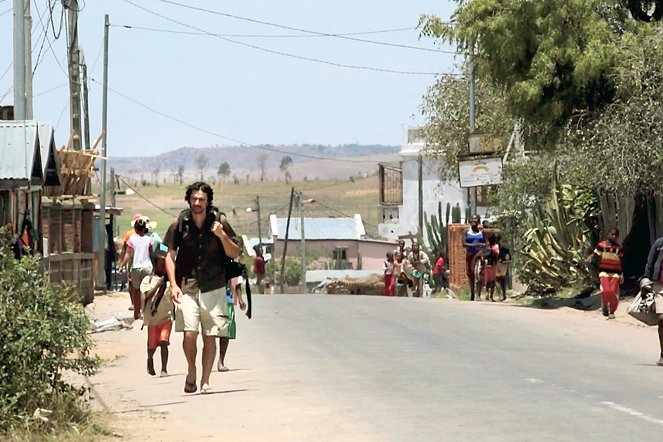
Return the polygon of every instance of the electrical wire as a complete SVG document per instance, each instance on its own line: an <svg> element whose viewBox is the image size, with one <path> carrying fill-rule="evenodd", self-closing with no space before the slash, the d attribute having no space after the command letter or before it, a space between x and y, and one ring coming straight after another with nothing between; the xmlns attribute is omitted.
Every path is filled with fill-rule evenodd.
<svg viewBox="0 0 663 442"><path fill-rule="evenodd" d="M354 216L349 215L337 209L327 205L323 203L316 198L315 200L315 204L317 204L329 210L333 213L335 213L342 216L346 218L353 218ZM363 224L372 227L377 228L378 226L365 222L362 218ZM308 196L306 195L302 195L302 197Z"/></svg>
<svg viewBox="0 0 663 442"><path fill-rule="evenodd" d="M166 214L170 216L177 217L178 215L170 212L155 204L149 199L136 190L136 188L134 187L126 180L121 176L116 174L116 177L120 180L124 182L126 187L129 188L134 191L136 195L137 195L151 205Z"/></svg>
<svg viewBox="0 0 663 442"><path fill-rule="evenodd" d="M324 37L333 37L347 40L380 45L432 52L447 53L457 55L468 55L454 51L447 51L443 50L426 48L408 45L383 42L376 41L358 38L340 34L319 32L306 29L293 27L230 14L176 2L171 0L156 0L165 3L189 9L239 20L298 32Z"/></svg>
<svg viewBox="0 0 663 442"><path fill-rule="evenodd" d="M9 8L9 9L1 13L0 12L0 17L4 16L5 15L13 10L13 8Z"/></svg>
<svg viewBox="0 0 663 442"><path fill-rule="evenodd" d="M385 33L406 31L407 30L412 31L418 29L415 27L405 27L403 28L398 28L381 30L343 33L325 35L289 34L225 34L215 33L214 35L225 37L256 38L315 38L333 36L340 36L363 35ZM138 26L117 24L119 25L109 25L112 27L120 27L128 29L132 29L173 34L194 35L209 35L205 32L189 31L181 31L169 29L146 27Z"/></svg>
<svg viewBox="0 0 663 442"><path fill-rule="evenodd" d="M213 36L227 42L265 52L286 57L327 65L338 67L362 70L374 71L387 73L408 75L455 76L463 76L461 74L434 72L406 71L366 66L351 65L297 55L280 51L273 50L220 36L205 30L168 17L137 4L130 0L122 0L122 1L151 14L182 26L202 32L208 35Z"/></svg>
<svg viewBox="0 0 663 442"><path fill-rule="evenodd" d="M37 97L51 92L61 88L70 84L67 82L46 90L33 95L33 97Z"/></svg>
<svg viewBox="0 0 663 442"><path fill-rule="evenodd" d="M108 86L109 91L133 103L158 115L189 127L201 132L240 144L241 146L260 150L305 158L330 161L354 163L366 163L374 164L375 161L325 157L289 152L282 150L259 145L255 145L205 129L185 121L181 119L164 113L115 90ZM92 82L100 86L102 85L95 79L90 76Z"/></svg>

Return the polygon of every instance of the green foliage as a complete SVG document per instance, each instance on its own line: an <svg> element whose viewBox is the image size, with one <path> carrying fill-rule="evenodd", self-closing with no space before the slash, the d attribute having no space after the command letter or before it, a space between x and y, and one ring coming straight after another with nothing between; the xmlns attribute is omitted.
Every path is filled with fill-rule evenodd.
<svg viewBox="0 0 663 442"><path fill-rule="evenodd" d="M586 258L591 251L592 230L587 224L586 219L590 219L598 214L598 204L589 191L575 190L567 184L559 185L553 180L554 189L549 200L535 203L527 222L529 228L524 234L523 261L519 276L522 281L540 288L549 288L558 289L563 286L589 282L592 277Z"/></svg>
<svg viewBox="0 0 663 442"><path fill-rule="evenodd" d="M441 77L428 91L423 100L420 110L426 121L423 131L426 142L426 155L438 162L440 175L444 178L458 178L457 158L459 154L468 151L469 117L468 87L467 80L453 77ZM508 137L513 129L514 121L507 112L507 104L503 93L488 82L479 79L476 84L476 108L475 131L490 134L502 135L503 139Z"/></svg>
<svg viewBox="0 0 663 442"><path fill-rule="evenodd" d="M81 396L84 390L73 386L65 378L66 374L92 375L99 366L100 360L90 354L94 343L87 334L90 327L90 322L80 304L68 301L75 298L71 289L51 285L46 274L40 271L38 259L30 257L15 260L9 248L4 243L0 249L0 398L0 432L6 432L18 426L25 428L50 426L59 422L75 422L86 418ZM53 410L49 424L29 419L37 408Z"/></svg>
<svg viewBox="0 0 663 442"><path fill-rule="evenodd" d="M610 76L611 69L619 51L616 34L607 19L608 14L615 2L610 0L551 0L533 1L511 0L456 0L459 4L452 18L454 25L448 26L435 16L421 16L422 35L437 37L456 44L465 52L473 51L479 78L484 78L505 89L511 112L527 121L562 124L579 109L598 109L611 101L614 93L614 84Z"/></svg>
<svg viewBox="0 0 663 442"><path fill-rule="evenodd" d="M217 175L221 177L225 181L230 175L231 171L229 163L226 161L219 165L217 172Z"/></svg>
<svg viewBox="0 0 663 442"><path fill-rule="evenodd" d="M437 217L434 213L430 217L430 221L425 218L426 229L428 237L428 243L430 248L428 252L431 254L431 258L436 257L441 253L448 257L448 226L450 219L450 203L447 203L446 210L445 222L442 224L442 209L441 202L438 203Z"/></svg>
<svg viewBox="0 0 663 442"><path fill-rule="evenodd" d="M622 56L616 66L614 76L617 87L615 100L601 114L582 114L567 125L565 136L559 148L559 156L568 179L583 186L590 186L620 195L631 195L659 190L663 175L661 160L663 156L663 112L663 55L661 51L663 33L661 25L640 27L637 37L633 35L625 36L621 42Z"/></svg>
<svg viewBox="0 0 663 442"><path fill-rule="evenodd" d="M301 280L301 260L294 258L286 258L284 271L285 277L285 284L289 286L298 286ZM280 259L272 259L267 263L266 272L269 276L271 280L278 284L280 283L280 269L281 263Z"/></svg>

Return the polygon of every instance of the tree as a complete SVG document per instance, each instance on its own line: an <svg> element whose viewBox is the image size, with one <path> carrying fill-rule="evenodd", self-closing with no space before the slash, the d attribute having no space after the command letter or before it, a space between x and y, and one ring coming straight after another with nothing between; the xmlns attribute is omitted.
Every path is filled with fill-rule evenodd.
<svg viewBox="0 0 663 442"><path fill-rule="evenodd" d="M268 156L266 153L262 153L258 158L258 165L260 169L261 173L260 177L260 181L263 182L265 178L265 173L266 163Z"/></svg>
<svg viewBox="0 0 663 442"><path fill-rule="evenodd" d="M219 165L217 172L217 175L221 177L225 183L225 180L229 177L231 172L229 163L228 162L224 162Z"/></svg>
<svg viewBox="0 0 663 442"><path fill-rule="evenodd" d="M285 155L281 160L281 162L279 168L283 174L284 172L286 184L289 184L291 177L290 173L288 169L290 165L292 165L293 161L292 157L288 155Z"/></svg>
<svg viewBox="0 0 663 442"><path fill-rule="evenodd" d="M184 165L179 165L176 174L176 176L178 180L179 184L183 184L183 177L185 169Z"/></svg>
<svg viewBox="0 0 663 442"><path fill-rule="evenodd" d="M208 158L203 154L199 154L196 159L196 165L200 172L200 180L204 182L204 170L208 163Z"/></svg>
<svg viewBox="0 0 663 442"><path fill-rule="evenodd" d="M430 87L419 109L426 120L423 130L424 137L426 141L426 156L438 160L439 172L443 178L458 178L458 155L468 150L468 129L469 119L468 86L466 79L446 76L439 78L435 84ZM476 82L476 91L475 130L486 133L500 135L507 140L514 127L514 120L505 110L507 105L504 93L487 81L480 79Z"/></svg>
<svg viewBox="0 0 663 442"><path fill-rule="evenodd" d="M452 19L454 25L450 26L433 16L422 16L423 35L434 36L456 44L465 53L474 52L478 76L492 82L505 91L510 110L517 116L528 122L541 123L557 128L564 125L578 109L597 110L612 101L616 87L609 73L619 52L617 32L608 19L616 20L620 27L624 19L611 8L615 0L557 0L535 1L507 0L457 0L459 5Z"/></svg>
<svg viewBox="0 0 663 442"><path fill-rule="evenodd" d="M158 165L153 169L152 174L152 181L154 182L155 186L158 186L159 182L160 168Z"/></svg>

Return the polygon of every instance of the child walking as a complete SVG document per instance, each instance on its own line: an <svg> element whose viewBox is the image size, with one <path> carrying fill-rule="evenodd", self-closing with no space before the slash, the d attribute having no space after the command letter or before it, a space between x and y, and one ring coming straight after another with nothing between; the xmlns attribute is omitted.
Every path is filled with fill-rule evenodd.
<svg viewBox="0 0 663 442"><path fill-rule="evenodd" d="M169 352L168 346L172 327L174 305L171 299L168 281L165 275L165 252L158 250L154 257L154 274L144 277L140 285L140 292L145 299L143 311L143 327L146 323L148 327L147 352L147 373L152 376L156 376L153 357L158 346L160 348L161 364L160 377L168 376L167 367Z"/></svg>
<svg viewBox="0 0 663 442"><path fill-rule="evenodd" d="M599 277L601 289L602 309L602 315L614 320L619 301L619 288L622 281L622 266L623 250L622 246L619 242L619 229L613 228L609 231L607 240L599 242L590 258L595 264L598 262Z"/></svg>

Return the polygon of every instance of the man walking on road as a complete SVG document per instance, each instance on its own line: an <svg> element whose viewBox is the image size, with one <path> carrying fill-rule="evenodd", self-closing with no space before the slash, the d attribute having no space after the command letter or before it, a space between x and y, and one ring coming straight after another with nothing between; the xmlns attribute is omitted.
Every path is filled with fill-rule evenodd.
<svg viewBox="0 0 663 442"><path fill-rule="evenodd" d="M663 279L662 269L663 265L663 237L656 240L650 249L645 269L644 276L654 282L655 304L656 313L658 316L658 333L660 349L660 358L656 364L663 367Z"/></svg>
<svg viewBox="0 0 663 442"><path fill-rule="evenodd" d="M171 297L176 306L176 331L184 332L183 349L187 360L188 368L184 390L186 394L197 391L196 376L197 335L202 330L203 339L201 393L212 392L209 380L216 354L216 338L228 335L228 312L226 298L226 265L231 259L239 256L239 248L235 232L220 212L212 206L213 198L213 189L205 182L196 182L187 187L185 198L189 205L189 209L183 211L176 222L169 227L164 242L168 249L166 260L166 271L171 287Z"/></svg>

